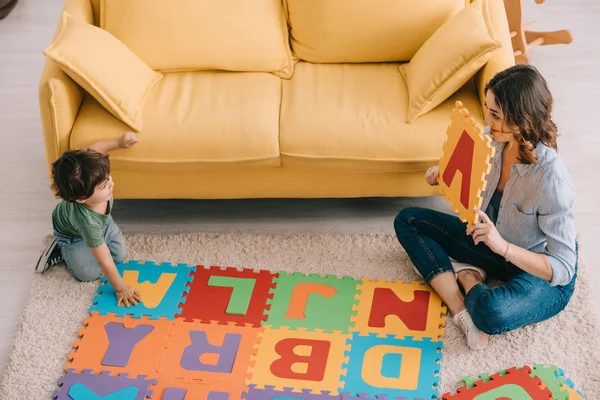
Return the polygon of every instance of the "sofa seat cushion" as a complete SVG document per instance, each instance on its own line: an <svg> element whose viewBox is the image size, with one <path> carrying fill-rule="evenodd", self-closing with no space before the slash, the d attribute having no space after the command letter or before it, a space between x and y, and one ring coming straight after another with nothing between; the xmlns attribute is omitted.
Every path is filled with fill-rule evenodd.
<svg viewBox="0 0 600 400"><path fill-rule="evenodd" d="M471 80L439 106L411 124L406 123L408 96L406 85L398 70L398 63L372 64L315 64L300 62L296 66L294 76L290 81L283 81L282 106L280 128L280 147L283 166L329 170L365 172L398 172L424 170L439 161L453 105L459 99L478 122L482 121L481 110L474 84Z"/></svg>
<svg viewBox="0 0 600 400"><path fill-rule="evenodd" d="M120 149L110 153L113 168L160 171L229 170L280 166L280 159L278 141L281 92L281 80L270 73L237 73L217 71L165 73L148 97L143 112L143 130L138 134L141 142L130 149ZM120 137L129 128L109 113L91 96L86 96L76 119L70 139L70 148L75 149L84 148L95 141Z"/></svg>

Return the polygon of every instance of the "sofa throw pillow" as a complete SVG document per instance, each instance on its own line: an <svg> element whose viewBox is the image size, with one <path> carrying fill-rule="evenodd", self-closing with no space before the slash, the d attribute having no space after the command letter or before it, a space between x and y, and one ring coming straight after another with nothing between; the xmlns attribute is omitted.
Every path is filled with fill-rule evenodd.
<svg viewBox="0 0 600 400"><path fill-rule="evenodd" d="M142 109L147 96L156 83L162 78L162 74L155 72L121 42L109 33L92 25L63 12L60 29L51 45L42 53L57 62L63 70L69 76L96 99L99 103L116 117L136 131L142 131Z"/></svg>
<svg viewBox="0 0 600 400"><path fill-rule="evenodd" d="M417 52L410 62L399 66L399 70L406 82L409 99L409 104L407 112L407 123L411 123L421 116L434 108L445 100L467 82L493 55L493 51L501 46L494 33L488 9L488 0L477 0L453 16L440 27L424 44Z"/></svg>

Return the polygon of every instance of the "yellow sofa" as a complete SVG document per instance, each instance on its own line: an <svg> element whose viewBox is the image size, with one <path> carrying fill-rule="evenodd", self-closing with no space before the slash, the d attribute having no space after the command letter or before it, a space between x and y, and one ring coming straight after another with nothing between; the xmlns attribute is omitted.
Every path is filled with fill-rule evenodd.
<svg viewBox="0 0 600 400"><path fill-rule="evenodd" d="M143 108L143 129L138 133L142 141L133 148L110 153L116 198L247 198L417 196L438 195L438 190L425 184L423 171L438 162L454 102L460 99L478 122L483 120L483 86L496 73L514 64L513 54L503 0L489 0L490 18L501 46L482 69L446 101L408 125L406 121L409 93L397 66L408 61L444 21L467 5L469 0L437 0L433 6L419 0L286 0L281 4L284 46L291 52L265 56L266 63L245 62L253 68L266 68L264 72L229 70L204 53L232 51L231 32L213 33L221 24L204 24L207 37L191 37L181 40L186 24L170 20L170 32L148 29L147 45L140 36L150 17L127 23L116 29L122 40L164 76L149 93ZM116 118L62 71L56 62L48 58L41 78L39 97L48 168L65 150L84 148L95 140L119 137L131 128ZM106 0L65 0L64 12L96 26L106 26ZM154 13L152 18L170 15L186 19L185 14L172 9L180 3L152 0L153 4L166 4L172 10ZM273 9L281 0L252 0ZM268 30L277 25L259 21L254 29ZM228 6L240 0L221 0ZM243 35L243 28L236 24L237 34ZM238 58L248 56L247 48Z"/></svg>

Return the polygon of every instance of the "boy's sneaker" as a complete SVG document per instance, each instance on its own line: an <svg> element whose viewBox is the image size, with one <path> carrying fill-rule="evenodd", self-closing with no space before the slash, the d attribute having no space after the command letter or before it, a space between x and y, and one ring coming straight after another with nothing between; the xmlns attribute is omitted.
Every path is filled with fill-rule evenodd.
<svg viewBox="0 0 600 400"><path fill-rule="evenodd" d="M35 270L36 273L43 273L49 268L64 261L60 248L60 247L54 238L51 243L41 255L37 263Z"/></svg>

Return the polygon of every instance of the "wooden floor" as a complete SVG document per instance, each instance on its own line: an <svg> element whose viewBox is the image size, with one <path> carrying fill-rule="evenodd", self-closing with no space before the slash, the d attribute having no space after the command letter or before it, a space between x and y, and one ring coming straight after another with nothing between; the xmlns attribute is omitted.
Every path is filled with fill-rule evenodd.
<svg viewBox="0 0 600 400"><path fill-rule="evenodd" d="M37 98L37 87L44 60L42 51L50 42L62 5L62 0L20 0L18 6L8 18L0 22L0 221L0 371L4 368L27 291L28 282L39 253L41 239L51 232L50 214L55 202L48 189ZM556 100L555 118L562 134L559 146L573 177L578 192L577 221L585 259L592 271L596 287L600 286L599 255L595 251L595 235L599 233L600 217L598 206L600 191L597 157L600 149L599 120L600 79L597 74L600 57L600 30L594 25L600 13L600 3L589 0L553 0L541 5L525 0L527 17L539 20L535 29L544 30L570 28L576 40L571 45L542 47L532 50L532 61L547 78ZM196 201L122 201L117 204L115 217L124 232L168 233L208 231L221 232L348 233L359 232L392 232L392 219L403 206L416 204L448 210L442 199L425 199L290 200ZM596 295L596 301L600 307L600 296Z"/></svg>

